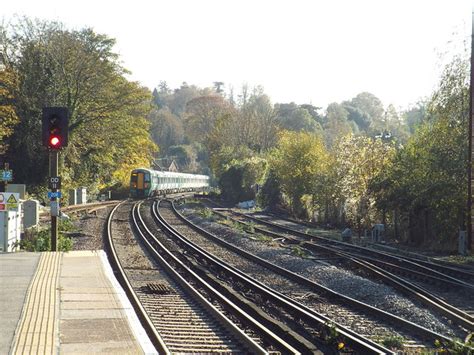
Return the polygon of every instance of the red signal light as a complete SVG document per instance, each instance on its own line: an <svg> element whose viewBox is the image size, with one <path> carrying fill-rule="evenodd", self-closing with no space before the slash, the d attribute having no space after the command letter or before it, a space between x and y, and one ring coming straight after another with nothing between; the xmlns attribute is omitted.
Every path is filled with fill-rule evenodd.
<svg viewBox="0 0 474 355"><path fill-rule="evenodd" d="M60 146L60 138L58 136L54 135L52 135L49 140L49 144L51 148L59 148Z"/></svg>

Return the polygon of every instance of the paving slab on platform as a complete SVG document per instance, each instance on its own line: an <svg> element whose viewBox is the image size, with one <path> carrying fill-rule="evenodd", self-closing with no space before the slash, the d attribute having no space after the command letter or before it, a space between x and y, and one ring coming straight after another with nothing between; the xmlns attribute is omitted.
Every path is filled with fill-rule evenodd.
<svg viewBox="0 0 474 355"><path fill-rule="evenodd" d="M103 251L74 251L67 253L20 253L0 254L0 354L34 353L49 354L75 354L98 353L121 354L157 354L148 338L123 291L114 276Z"/></svg>
<svg viewBox="0 0 474 355"><path fill-rule="evenodd" d="M12 343L17 325L22 313L23 306L28 288L35 273L38 263L40 257L40 253L0 253L0 329L0 354L8 354Z"/></svg>
<svg viewBox="0 0 474 355"><path fill-rule="evenodd" d="M132 328L129 323L129 316L134 313L123 292L119 287L107 263L103 252L79 251L64 254L61 265L60 288L60 346L59 350L60 354L81 353L141 354L155 352L144 332L140 325L132 322ZM135 338L145 341L140 344Z"/></svg>

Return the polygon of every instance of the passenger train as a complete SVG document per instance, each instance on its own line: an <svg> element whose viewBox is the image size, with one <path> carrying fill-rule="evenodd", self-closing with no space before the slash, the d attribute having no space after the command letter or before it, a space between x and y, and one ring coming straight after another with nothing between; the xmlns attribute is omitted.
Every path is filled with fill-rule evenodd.
<svg viewBox="0 0 474 355"><path fill-rule="evenodd" d="M132 170L130 181L130 196L133 198L141 198L168 193L186 191L201 191L209 187L209 177L205 175L200 175L181 173L158 171L142 168Z"/></svg>

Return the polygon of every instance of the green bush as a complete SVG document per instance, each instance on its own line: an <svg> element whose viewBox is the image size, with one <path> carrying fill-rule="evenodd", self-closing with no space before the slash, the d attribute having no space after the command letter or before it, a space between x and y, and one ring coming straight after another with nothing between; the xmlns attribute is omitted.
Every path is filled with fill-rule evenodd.
<svg viewBox="0 0 474 355"><path fill-rule="evenodd" d="M255 187L257 183L261 183L265 174L268 165L265 159L257 157L253 157L238 161L234 161L232 165L227 168L220 176L219 181L219 186L222 198L227 201L233 203L255 199Z"/></svg>
<svg viewBox="0 0 474 355"><path fill-rule="evenodd" d="M49 227L38 231L31 229L25 231L24 236L19 244L20 249L33 252L51 251L51 228ZM73 243L71 239L63 234L65 232L69 232L74 230L74 226L70 220L64 220L59 222L58 231L58 238L57 247L58 251L68 251L72 250Z"/></svg>

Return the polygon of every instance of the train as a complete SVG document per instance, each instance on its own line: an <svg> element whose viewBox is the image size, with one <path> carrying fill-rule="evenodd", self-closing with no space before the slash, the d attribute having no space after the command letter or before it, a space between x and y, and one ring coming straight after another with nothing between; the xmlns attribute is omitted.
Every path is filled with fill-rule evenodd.
<svg viewBox="0 0 474 355"><path fill-rule="evenodd" d="M143 198L170 193L189 191L203 191L209 187L209 176L203 175L192 174L163 171L159 171L143 168L140 168L132 170L130 180L130 196L133 198Z"/></svg>

